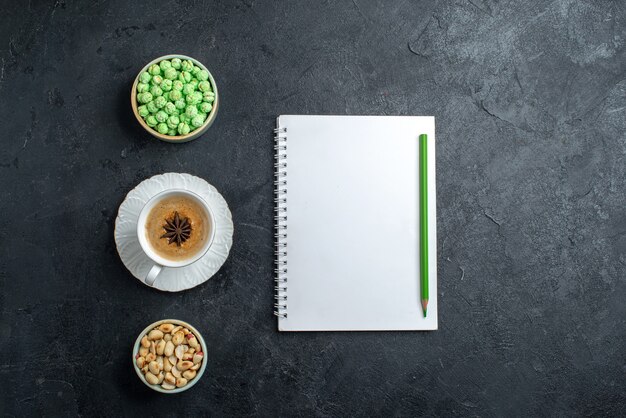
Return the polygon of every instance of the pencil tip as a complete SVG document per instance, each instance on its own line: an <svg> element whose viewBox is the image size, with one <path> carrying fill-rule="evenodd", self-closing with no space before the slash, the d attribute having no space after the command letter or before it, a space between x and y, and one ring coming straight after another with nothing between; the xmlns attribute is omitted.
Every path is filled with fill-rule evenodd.
<svg viewBox="0 0 626 418"><path fill-rule="evenodd" d="M427 315L427 311L428 299L422 299L422 300L423 316L426 317Z"/></svg>

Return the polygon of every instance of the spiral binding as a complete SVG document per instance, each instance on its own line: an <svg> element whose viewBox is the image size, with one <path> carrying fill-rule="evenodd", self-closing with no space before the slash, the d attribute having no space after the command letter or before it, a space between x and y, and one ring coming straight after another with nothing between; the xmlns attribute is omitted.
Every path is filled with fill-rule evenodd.
<svg viewBox="0 0 626 418"><path fill-rule="evenodd" d="M275 188L275 217L276 231L275 236L276 244L275 254L276 258L275 262L276 266L275 271L275 292L274 315L280 318L287 318L287 170L287 128L278 128L274 130L275 138L275 143L274 147L276 160L274 164L275 170L275 178L274 182Z"/></svg>

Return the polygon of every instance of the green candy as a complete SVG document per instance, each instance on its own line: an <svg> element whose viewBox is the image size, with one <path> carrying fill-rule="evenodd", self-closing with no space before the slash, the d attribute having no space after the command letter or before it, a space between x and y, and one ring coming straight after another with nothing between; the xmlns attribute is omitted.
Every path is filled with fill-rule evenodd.
<svg viewBox="0 0 626 418"><path fill-rule="evenodd" d="M160 65L154 64L150 66L148 72L152 75L160 75L161 70L159 66Z"/></svg>
<svg viewBox="0 0 626 418"><path fill-rule="evenodd" d="M198 111L197 107L193 105L189 105L185 110L185 115L189 117L190 118L197 116L198 112Z"/></svg>
<svg viewBox="0 0 626 418"><path fill-rule="evenodd" d="M148 69L139 75L136 90L136 99L138 103L137 113L145 120L146 124L160 133L172 136L185 135L201 127L206 121L213 108L212 104L216 97L209 79L209 72L188 59L182 60L178 58L163 60L156 64L150 65Z"/></svg>
<svg viewBox="0 0 626 418"><path fill-rule="evenodd" d="M171 101L175 101L180 99L182 98L182 94L180 90L172 90L169 95Z"/></svg>
<svg viewBox="0 0 626 418"><path fill-rule="evenodd" d="M190 60L184 60L181 64L181 69L184 71L192 71L194 67L194 65L192 61Z"/></svg>
<svg viewBox="0 0 626 418"><path fill-rule="evenodd" d="M193 92L186 96L185 95L185 100L187 104L195 105L200 103L201 102L203 97L201 92Z"/></svg>
<svg viewBox="0 0 626 418"><path fill-rule="evenodd" d="M211 91L212 92L204 92L203 95L203 101L211 103L212 102L215 100L215 93Z"/></svg>
<svg viewBox="0 0 626 418"><path fill-rule="evenodd" d="M158 109L153 101L152 101L146 104L146 106L147 110L152 114L156 113L158 110Z"/></svg>
<svg viewBox="0 0 626 418"><path fill-rule="evenodd" d="M151 102L153 98L152 94L148 92L144 92L137 95L137 100L141 103L147 104L147 103Z"/></svg>
<svg viewBox="0 0 626 418"><path fill-rule="evenodd" d="M197 79L201 81L207 81L209 78L209 72L205 70L201 70L196 76Z"/></svg>
<svg viewBox="0 0 626 418"><path fill-rule="evenodd" d="M211 84L207 81L202 81L198 83L198 90L205 92L211 91Z"/></svg>
<svg viewBox="0 0 626 418"><path fill-rule="evenodd" d="M206 114L210 113L212 109L212 105L210 103L206 102L202 102L202 103L198 105L200 111Z"/></svg>
<svg viewBox="0 0 626 418"><path fill-rule="evenodd" d="M157 127L158 132L162 134L166 134L167 133L169 129L167 124L165 123L159 123Z"/></svg>
<svg viewBox="0 0 626 418"><path fill-rule="evenodd" d="M166 79L161 82L160 86L163 91L171 91L173 86L173 84L172 80L168 79Z"/></svg>
<svg viewBox="0 0 626 418"><path fill-rule="evenodd" d="M163 94L163 90L158 86L157 85L153 85L150 89L150 93L151 93L153 97L161 96Z"/></svg>
<svg viewBox="0 0 626 418"><path fill-rule="evenodd" d="M200 127L204 123L205 119L202 115L198 115L194 117L193 117L191 121L192 126L196 128Z"/></svg>
<svg viewBox="0 0 626 418"><path fill-rule="evenodd" d="M175 129L177 128L180 121L179 117L175 115L173 115L169 117L167 121L167 124L170 129Z"/></svg>
<svg viewBox="0 0 626 418"><path fill-rule="evenodd" d="M167 79L171 80L175 80L176 79L178 75L178 71L175 69L170 67L164 71L164 77Z"/></svg>
<svg viewBox="0 0 626 418"><path fill-rule="evenodd" d="M164 71L172 67L171 62L168 60L164 60L159 63L159 65L160 69Z"/></svg>
<svg viewBox="0 0 626 418"><path fill-rule="evenodd" d="M156 120L155 116L150 115L145 120L147 125L151 127L155 127L158 123L157 118Z"/></svg>
<svg viewBox="0 0 626 418"><path fill-rule="evenodd" d="M177 114L177 109L173 102L168 102L164 107L164 111L169 115Z"/></svg>
<svg viewBox="0 0 626 418"><path fill-rule="evenodd" d="M144 118L150 114L150 113L146 106L144 105L137 107L138 114L143 118Z"/></svg>
<svg viewBox="0 0 626 418"><path fill-rule="evenodd" d="M136 89L138 93L142 93L148 91L149 89L149 85L145 83L141 83L141 82L137 84L137 88Z"/></svg>
<svg viewBox="0 0 626 418"><path fill-rule="evenodd" d="M189 95L195 91L195 90L194 86L190 83L186 84L183 87L182 93L185 95Z"/></svg>
<svg viewBox="0 0 626 418"><path fill-rule="evenodd" d="M163 96L159 96L154 100L155 106L159 109L163 108L167 102L167 101Z"/></svg>
<svg viewBox="0 0 626 418"><path fill-rule="evenodd" d="M178 80L179 80L184 83L188 83L191 81L192 77L191 73L190 73L187 71L181 71L178 76Z"/></svg>
<svg viewBox="0 0 626 418"><path fill-rule="evenodd" d="M182 135L186 135L190 132L190 128L188 124L186 123L179 123L178 127L177 128L179 134Z"/></svg>
<svg viewBox="0 0 626 418"><path fill-rule="evenodd" d="M158 122L162 123L167 121L168 118L168 114L164 111L161 110L157 112L155 116Z"/></svg>

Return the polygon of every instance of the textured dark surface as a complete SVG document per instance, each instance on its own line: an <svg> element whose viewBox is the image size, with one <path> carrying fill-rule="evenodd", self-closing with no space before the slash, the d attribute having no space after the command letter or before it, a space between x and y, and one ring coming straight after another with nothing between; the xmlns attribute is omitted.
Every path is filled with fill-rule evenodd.
<svg viewBox="0 0 626 418"><path fill-rule="evenodd" d="M0 253L0 415L5 416L143 416L163 414L367 416L411 415L530 416L621 415L626 401L626 196L626 3L619 1L458 1L382 2L359 0L336 2L123 2L4 2L0 32L0 107L2 115ZM440 331L428 333L278 333L272 311L272 171L272 131L276 115L283 113L436 115L437 155ZM187 172L206 178L224 194L235 218L235 241L229 260L213 279L193 290L176 294L159 293L134 280L118 259L113 239L114 218L125 194L144 178L167 171ZM153 57L174 52L186 53L203 61L217 79L223 104L215 124L202 139L185 145L161 144L142 132L131 114L128 97L134 74ZM195 323L209 342L208 368L202 382L183 395L167 397L150 392L135 376L130 363L131 344L144 325L169 316Z"/></svg>

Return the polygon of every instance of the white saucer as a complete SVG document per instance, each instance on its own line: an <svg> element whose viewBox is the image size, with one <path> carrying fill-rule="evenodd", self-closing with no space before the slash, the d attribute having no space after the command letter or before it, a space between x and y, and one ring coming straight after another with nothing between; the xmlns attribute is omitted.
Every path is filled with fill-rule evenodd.
<svg viewBox="0 0 626 418"><path fill-rule="evenodd" d="M130 191L120 206L116 220L114 236L118 252L124 264L131 273L144 284L144 280L154 262L146 256L137 239L137 221L141 210L147 201L153 196L165 190L173 188L189 190L201 196L210 205L215 218L215 236L214 241L206 255L191 265L179 268L164 268L157 278L153 287L163 291L175 292L192 288L206 281L213 276L226 261L231 247L234 229L231 213L225 200L215 187L199 177L181 173L165 173L147 179L140 183L137 187Z"/></svg>

